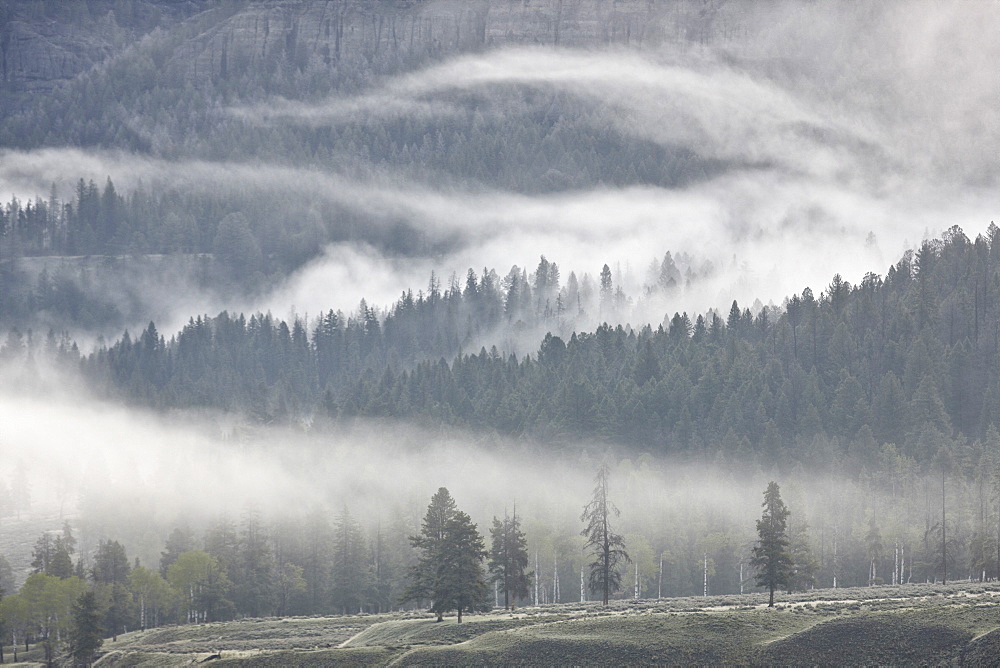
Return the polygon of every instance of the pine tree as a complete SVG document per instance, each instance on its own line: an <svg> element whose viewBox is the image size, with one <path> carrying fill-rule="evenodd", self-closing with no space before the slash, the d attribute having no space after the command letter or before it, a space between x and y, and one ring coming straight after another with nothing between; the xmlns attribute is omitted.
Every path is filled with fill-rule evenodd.
<svg viewBox="0 0 1000 668"><path fill-rule="evenodd" d="M349 510L345 507L335 522L333 547L332 582L331 596L335 606L345 614L361 611L367 586L368 574L368 566L365 550L365 541L362 528L350 514Z"/></svg>
<svg viewBox="0 0 1000 668"><path fill-rule="evenodd" d="M756 582L758 586L767 587L769 591L769 608L774 606L774 591L781 586L788 586L793 576L793 561L789 551L789 540L786 534L787 519L789 512L780 497L778 483L771 481L764 494L763 511L761 519L757 521L758 543L753 549L753 555L750 563L757 571Z"/></svg>
<svg viewBox="0 0 1000 668"><path fill-rule="evenodd" d="M270 614L273 604L274 567L273 556L260 511L255 507L248 507L243 513L234 561L229 568L233 583L233 601L240 613L253 617L258 617Z"/></svg>
<svg viewBox="0 0 1000 668"><path fill-rule="evenodd" d="M609 469L605 463L599 468L595 478L596 485L592 499L585 507L580 519L588 524L581 533L586 539L586 546L593 552L594 560L590 564L590 575L589 582L591 591L602 593L603 604L607 606L610 594L617 592L621 587L621 574L618 568L623 564L632 562L627 552L623 537L615 533L610 525L611 516L618 517L621 511L610 501L608 490Z"/></svg>
<svg viewBox="0 0 1000 668"><path fill-rule="evenodd" d="M173 529L166 541L165 548L161 553L160 562L160 572L163 577L166 577L167 570L176 560L179 555L194 549L194 535L190 528L184 526Z"/></svg>
<svg viewBox="0 0 1000 668"><path fill-rule="evenodd" d="M442 487L433 495L422 523L420 534L409 539L414 548L420 550L421 554L417 564L411 567L409 584L401 597L401 602L433 600L435 590L442 545L445 535L445 528L456 512L456 504L447 489ZM438 621L443 620L443 615L438 613Z"/></svg>
<svg viewBox="0 0 1000 668"><path fill-rule="evenodd" d="M490 554L489 569L494 581L498 583L504 594L504 608L513 610L518 599L527 597L531 575L524 572L528 565L527 541L514 508L513 516L506 515L502 520L494 517L491 535L492 540Z"/></svg>
<svg viewBox="0 0 1000 668"><path fill-rule="evenodd" d="M73 624L70 634L70 652L76 665L89 666L93 663L97 650L101 648L103 631L100 625L100 614L97 598L93 591L86 591L79 598L73 608Z"/></svg>
<svg viewBox="0 0 1000 668"><path fill-rule="evenodd" d="M487 554L482 538L466 513L458 510L448 490L442 487L432 498L423 522L420 535L411 537L410 541L421 553L418 563L411 569L410 583L402 597L403 601L432 601L430 611L435 613L439 622L448 611L457 610L460 623L463 610L486 609L487 588L481 563Z"/></svg>
<svg viewBox="0 0 1000 668"><path fill-rule="evenodd" d="M463 610L472 612L489 608L487 599L488 589L484 576L482 562L488 554L482 537L468 514L457 510L446 526L434 595L434 603L431 610L440 616L451 610L457 610L458 623L462 622Z"/></svg>
<svg viewBox="0 0 1000 668"><path fill-rule="evenodd" d="M131 570L125 549L118 541L102 540L98 546L91 575L96 587L108 601L105 619L108 629L116 641L118 632L124 625L127 603L128 577Z"/></svg>

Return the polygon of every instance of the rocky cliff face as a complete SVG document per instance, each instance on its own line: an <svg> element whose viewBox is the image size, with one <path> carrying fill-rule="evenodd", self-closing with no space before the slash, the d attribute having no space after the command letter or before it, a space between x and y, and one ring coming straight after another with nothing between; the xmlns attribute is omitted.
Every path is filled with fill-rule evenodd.
<svg viewBox="0 0 1000 668"><path fill-rule="evenodd" d="M6 24L0 37L0 71L5 88L43 90L75 76L85 69L111 55L114 49L104 40L94 38L73 26L50 21L32 23L15 20Z"/></svg>
<svg viewBox="0 0 1000 668"><path fill-rule="evenodd" d="M169 29L187 17L205 10L206 0L185 0L181 2L166 2L162 0L75 0L71 2L42 2L38 0L0 0L0 90L9 96L21 93L43 93L119 53L155 28Z"/></svg>
<svg viewBox="0 0 1000 668"><path fill-rule="evenodd" d="M190 42L178 57L190 62L190 73L196 80L206 76L228 76L235 68L258 65L281 55L290 56L301 68L317 59L328 67L372 67L377 70L391 69L401 63L509 44L565 45L582 47L605 44L654 45L667 40L711 40L729 21L720 0L689 2L653 0L318 0L310 2L254 3Z"/></svg>
<svg viewBox="0 0 1000 668"><path fill-rule="evenodd" d="M588 46L606 44L645 46L671 40L710 40L733 23L724 0L410 0L289 0L232 5L200 0L181 2L162 0L83 0L43 11L35 0L13 0L0 7L0 86L9 93L47 91L121 52L152 30L170 31L188 19L187 30L194 35L184 38L172 58L195 84L223 79L246 68L267 66L284 58L299 67L391 71L415 62L507 44Z"/></svg>

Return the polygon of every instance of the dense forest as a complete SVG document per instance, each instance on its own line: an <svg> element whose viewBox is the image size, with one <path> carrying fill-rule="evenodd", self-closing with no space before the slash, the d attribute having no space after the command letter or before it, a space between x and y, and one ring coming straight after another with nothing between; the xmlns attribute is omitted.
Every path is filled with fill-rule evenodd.
<svg viewBox="0 0 1000 668"><path fill-rule="evenodd" d="M153 407L211 406L244 412L260 419L320 424L357 417L383 417L445 424L567 444L582 438L629 444L642 451L689 456L700 460L754 458L767 464L837 466L854 471L878 466L884 444L920 465L928 463L943 443L981 441L997 425L1000 391L995 377L1000 331L996 296L1000 288L996 249L998 230L993 226L973 242L955 227L941 240L929 241L891 267L884 277L871 273L855 286L837 276L817 295L808 288L778 309L764 308L755 313L733 302L726 316L677 314L656 329L605 325L592 332L566 331L584 298L611 318L625 306L606 265L596 285L558 278L558 266L543 258L533 273L515 268L501 280L492 271L443 287L433 276L426 292L408 292L383 316L365 304L351 315L331 311L312 321L285 322L268 314L199 316L167 340L152 323L136 337L129 336L81 358L81 369L100 393ZM537 352L520 358L484 348L446 359L502 326L535 328L540 324L551 328ZM670 290L681 277L669 255L661 266L662 290ZM9 338L2 354L11 358L28 350L18 338Z"/></svg>

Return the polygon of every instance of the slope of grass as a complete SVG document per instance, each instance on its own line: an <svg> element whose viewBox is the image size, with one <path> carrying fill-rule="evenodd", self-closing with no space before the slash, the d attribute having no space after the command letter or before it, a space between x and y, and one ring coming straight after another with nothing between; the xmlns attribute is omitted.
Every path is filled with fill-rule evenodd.
<svg viewBox="0 0 1000 668"><path fill-rule="evenodd" d="M487 616L463 617L463 624L457 624L456 619L447 619L441 622L431 619L388 621L374 624L347 643L349 647L372 646L387 646L392 647L408 645L453 645L492 632L525 627L567 619L568 615L553 613L542 614L536 612L529 614L509 614L498 613Z"/></svg>
<svg viewBox="0 0 1000 668"><path fill-rule="evenodd" d="M816 665L901 665L938 664L955 656L973 635L949 625L924 623L910 615L903 613L881 613L874 615L862 614L846 619L833 619L801 632L767 645L756 658L756 662L765 665L811 666Z"/></svg>
<svg viewBox="0 0 1000 668"><path fill-rule="evenodd" d="M614 665L678 664L807 665L911 664L993 665L1000 653L1000 585L965 584L945 587L915 586L817 591L785 598L776 609L765 608L759 595L613 602L607 609L593 603L554 605L466 616L460 626L453 617L437 624L433 616L420 613L252 620L164 628L122 635L116 644L106 643L100 666L171 666L198 663L209 665L290 666L336 665L359 666L414 665Z"/></svg>
<svg viewBox="0 0 1000 668"><path fill-rule="evenodd" d="M775 611L752 610L735 612L686 613L649 613L597 615L580 619L536 624L525 628L491 632L454 646L417 648L400 657L399 663L407 665L480 665L484 664L549 665L564 663L576 665L606 665L610 662L635 665L654 663L705 664L749 663L758 640L797 633L819 621L817 616Z"/></svg>

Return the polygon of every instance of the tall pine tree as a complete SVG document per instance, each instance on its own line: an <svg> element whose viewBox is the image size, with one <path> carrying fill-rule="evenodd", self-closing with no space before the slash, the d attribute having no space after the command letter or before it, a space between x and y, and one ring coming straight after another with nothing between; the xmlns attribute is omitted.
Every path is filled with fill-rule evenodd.
<svg viewBox="0 0 1000 668"><path fill-rule="evenodd" d="M493 581L499 584L504 594L504 608L513 610L518 599L527 597L532 575L525 572L528 565L527 541L524 533L521 529L515 506L512 517L505 514L503 520L494 517L491 532L491 544L489 568Z"/></svg>
<svg viewBox="0 0 1000 668"><path fill-rule="evenodd" d="M594 559L590 564L590 576L589 580L591 592L601 592L603 604L608 605L609 596L621 589L621 577L620 566L631 562L623 537L612 530L610 518L619 516L620 512L610 499L608 489L609 468L604 464L599 468L595 478L596 485L591 501L586 505L580 520L588 524L581 534L586 537L586 545L594 555Z"/></svg>
<svg viewBox="0 0 1000 668"><path fill-rule="evenodd" d="M757 521L758 543L753 549L751 564L757 570L756 585L769 588L769 607L773 607L775 589L784 586L788 586L793 577L793 561L789 551L789 540L786 533L787 518L790 513L781 499L779 487L776 482L771 481L764 494L763 511L761 519Z"/></svg>

